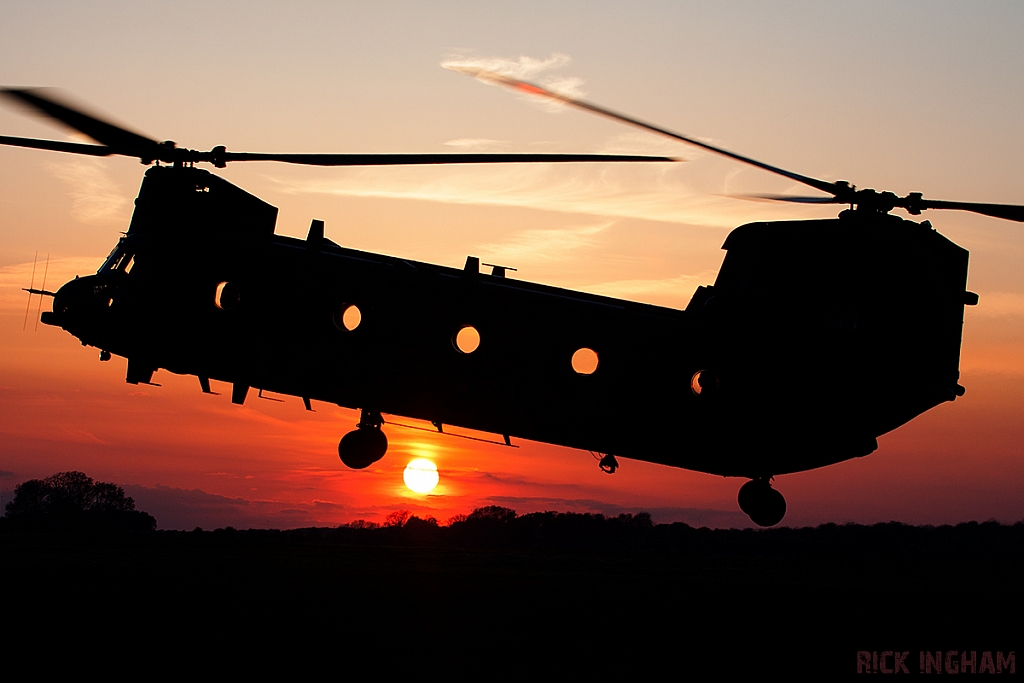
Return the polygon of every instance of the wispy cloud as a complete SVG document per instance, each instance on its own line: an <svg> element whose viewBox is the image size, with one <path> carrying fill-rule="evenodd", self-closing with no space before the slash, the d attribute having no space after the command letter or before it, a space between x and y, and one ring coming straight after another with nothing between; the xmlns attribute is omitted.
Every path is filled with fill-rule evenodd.
<svg viewBox="0 0 1024 683"><path fill-rule="evenodd" d="M596 224L579 226L553 230L526 230L515 235L509 240L499 243L485 244L478 247L479 252L486 254L497 254L507 261L525 265L540 262L558 261L575 250L598 245L598 235L614 224L611 220Z"/></svg>
<svg viewBox="0 0 1024 683"><path fill-rule="evenodd" d="M585 94L582 88L583 80L579 77L552 74L548 72L560 69L568 65L572 60L568 54L553 52L548 58L538 58L522 55L516 58L500 57L484 57L465 52L450 55L440 63L442 67L480 78L482 82L493 85L494 83L478 76L482 72L490 72L517 79L536 83L562 95L574 98L582 98ZM558 112L564 110L564 105L554 100L524 96L532 103L552 112Z"/></svg>
<svg viewBox="0 0 1024 683"><path fill-rule="evenodd" d="M348 506L318 499L300 503L270 500L252 500L209 493L200 489L182 489L159 484L155 486L127 485L123 488L136 502L138 508L154 515L160 529L191 529L197 526L209 529L231 525L237 528L293 528L316 525L335 525L334 519L347 512Z"/></svg>
<svg viewBox="0 0 1024 683"><path fill-rule="evenodd" d="M104 222L121 216L129 204L130 198L123 195L117 185L110 177L105 169L101 160L90 158L74 158L46 164L47 169L55 176L69 184L72 201L72 216L79 221L92 224Z"/></svg>
<svg viewBox="0 0 1024 683"><path fill-rule="evenodd" d="M464 138L447 141L443 144L454 147L466 152L479 151L494 151L508 149L511 143L508 141L497 140L482 138Z"/></svg>
<svg viewBox="0 0 1024 683"><path fill-rule="evenodd" d="M708 159L699 164L650 163L616 164L507 164L481 166L350 168L307 179L269 177L283 192L362 197L411 199L455 204L520 207L594 216L643 219L677 223L731 228L747 221L822 215L820 207L777 206L736 200L719 195L744 189L726 185L728 170L717 168L718 160Z"/></svg>
<svg viewBox="0 0 1024 683"><path fill-rule="evenodd" d="M776 206L740 201L723 195L770 191L761 178L752 185L745 181L747 169L738 168L735 162L681 146L677 142L629 129L586 148L567 150L553 142L533 142L530 151L653 155L677 158L683 154L696 163L534 164L461 165L423 167L349 168L307 179L276 180L285 192L326 194L361 197L414 199L444 203L520 207L604 217L632 218L727 228L749 221L820 216L823 209L813 206ZM442 61L445 68L472 74L484 70L535 82L573 97L582 96L581 79L559 77L551 73L570 64L570 56L556 52L547 57L483 57L462 53ZM507 141L478 138L448 140L445 145L469 151L506 151L513 146ZM527 96L529 101L550 106L554 101Z"/></svg>
<svg viewBox="0 0 1024 683"><path fill-rule="evenodd" d="M102 262L102 258L74 257L50 257L48 267L45 254L40 254L35 265L35 273L33 282L33 261L0 267L0 313L14 313L24 314L28 294L21 290L34 283L34 287L38 289L43 287L43 274L46 269L46 290L55 291L60 285L78 275L82 275L95 272ZM33 296L32 313L36 311L35 295ZM49 310L48 300L44 304L44 310Z"/></svg>
<svg viewBox="0 0 1024 683"><path fill-rule="evenodd" d="M586 290L593 293L607 296L651 303L658 303L677 300L683 302L688 301L698 286L712 283L716 276L714 270L692 275L681 275L673 278L655 279L637 279L613 281L587 286Z"/></svg>
<svg viewBox="0 0 1024 683"><path fill-rule="evenodd" d="M466 50L450 55L441 63L441 67L458 71L467 71L482 70L494 72L513 78L525 80L538 79L544 72L561 68L571 63L572 59L568 54L553 52L548 58L538 58L522 55L516 58L500 57L488 57L473 55Z"/></svg>

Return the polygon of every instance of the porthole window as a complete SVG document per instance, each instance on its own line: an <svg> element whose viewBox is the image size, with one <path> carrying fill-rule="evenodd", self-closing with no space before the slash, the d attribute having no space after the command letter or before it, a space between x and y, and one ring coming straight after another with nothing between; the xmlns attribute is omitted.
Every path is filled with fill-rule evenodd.
<svg viewBox="0 0 1024 683"><path fill-rule="evenodd" d="M462 353L466 354L470 354L477 350L480 344L481 338L477 329L471 326L462 326L456 333L453 339L455 348Z"/></svg>
<svg viewBox="0 0 1024 683"><path fill-rule="evenodd" d="M582 375L589 375L594 373L597 369L599 365L599 360L598 355L594 350L584 347L577 350L573 355L571 361L572 367L575 372Z"/></svg>
<svg viewBox="0 0 1024 683"><path fill-rule="evenodd" d="M240 293L238 287L232 283L226 282L221 282L216 286L214 302L218 309L228 310L237 306L240 300Z"/></svg>
<svg viewBox="0 0 1024 683"><path fill-rule="evenodd" d="M343 304L336 308L333 317L334 324L339 330L346 331L353 331L361 324L361 311L356 305L350 304Z"/></svg>
<svg viewBox="0 0 1024 683"><path fill-rule="evenodd" d="M718 387L718 377L712 372L706 369L698 371L694 374L691 380L691 390L696 396L712 394Z"/></svg>

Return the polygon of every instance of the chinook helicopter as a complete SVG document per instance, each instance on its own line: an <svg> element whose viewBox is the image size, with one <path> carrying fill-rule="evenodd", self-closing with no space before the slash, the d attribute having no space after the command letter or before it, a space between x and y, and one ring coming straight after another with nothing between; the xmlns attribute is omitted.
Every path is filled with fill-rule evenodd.
<svg viewBox="0 0 1024 683"><path fill-rule="evenodd" d="M1024 207L928 200L915 193L905 197L802 176L502 74L463 69L478 78L607 116L803 183L826 194L820 197L761 196L775 200L849 205L836 219L752 223L733 230L722 247L728 252L714 284L698 288L684 311L530 283L507 277L507 268L469 257L460 269L348 249L325 238L323 221L313 220L305 240L274 235L278 209L194 164L269 161L329 166L459 163L673 161L663 157L588 155L407 155L263 154L185 149L128 131L61 101L46 90L5 89L3 95L97 140L97 145L0 136L0 144L96 156L125 155L153 165L145 174L128 231L95 274L76 278L53 292L28 288L54 300L41 322L60 327L99 350L102 361L114 354L127 358L127 383L151 383L157 369L197 376L202 392L211 393L211 378L232 384L231 402L242 405L252 388L300 397L309 410L314 399L361 411L359 423L338 442L343 464L359 470L381 459L387 450L384 414L430 421L440 433L449 425L493 433L509 446L513 437L587 450L598 455L602 471L614 473L621 457L749 480L739 489L739 507L759 526L773 526L785 517L786 501L770 482L776 476L829 465L875 451L878 436L963 393L958 370L964 307L979 299L966 289L968 253L930 227L889 214L890 210L959 209L1024 222Z"/></svg>

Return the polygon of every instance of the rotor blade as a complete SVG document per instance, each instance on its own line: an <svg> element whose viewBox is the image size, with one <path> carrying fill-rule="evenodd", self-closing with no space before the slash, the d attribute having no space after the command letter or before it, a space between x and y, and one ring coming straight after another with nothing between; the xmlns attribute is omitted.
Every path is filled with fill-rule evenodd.
<svg viewBox="0 0 1024 683"><path fill-rule="evenodd" d="M984 215L1020 222L1024 222L1024 206L1018 205L976 203L972 202L959 202L921 199L919 203L920 209L947 209L968 211Z"/></svg>
<svg viewBox="0 0 1024 683"><path fill-rule="evenodd" d="M834 183L825 181L782 169L701 141L654 125L582 100L562 95L539 86L483 69L468 67L448 67L487 82L497 83L525 93L550 99L573 106L672 138L791 179L827 193L836 194L844 189Z"/></svg>
<svg viewBox="0 0 1024 683"><path fill-rule="evenodd" d="M794 203L815 204L827 204L846 203L836 197L820 197L767 194L751 194L747 195L730 195L742 199L778 201Z"/></svg>
<svg viewBox="0 0 1024 683"><path fill-rule="evenodd" d="M271 154L238 152L224 152L223 162L248 161L274 161L298 164L322 166L376 166L454 164L507 163L610 162L670 162L678 160L669 157L647 156L579 154L293 154L287 153Z"/></svg>
<svg viewBox="0 0 1024 683"><path fill-rule="evenodd" d="M98 156L108 156L115 153L110 147L97 145L15 137L0 136L0 144L30 148Z"/></svg>
<svg viewBox="0 0 1024 683"><path fill-rule="evenodd" d="M143 158L156 158L159 145L156 141L95 117L67 103L61 103L54 93L41 89L23 89L5 88L0 90L0 95L60 122L111 148L111 152L132 156L139 156Z"/></svg>

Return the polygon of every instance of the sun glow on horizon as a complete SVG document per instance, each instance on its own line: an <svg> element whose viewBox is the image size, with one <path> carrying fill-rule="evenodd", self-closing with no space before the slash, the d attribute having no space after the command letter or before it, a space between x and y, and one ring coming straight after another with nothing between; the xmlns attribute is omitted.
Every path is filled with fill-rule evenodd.
<svg viewBox="0 0 1024 683"><path fill-rule="evenodd" d="M409 489L417 493L424 494L428 493L436 487L439 481L439 476L436 465L432 462L424 458L418 458L409 462L403 473L403 478L406 485Z"/></svg>

